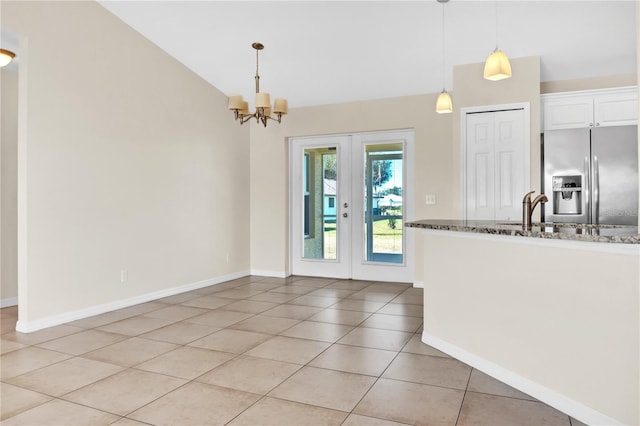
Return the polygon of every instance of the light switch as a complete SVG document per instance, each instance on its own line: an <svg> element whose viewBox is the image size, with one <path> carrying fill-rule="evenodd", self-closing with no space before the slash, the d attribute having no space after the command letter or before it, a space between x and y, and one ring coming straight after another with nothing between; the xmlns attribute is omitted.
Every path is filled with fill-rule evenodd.
<svg viewBox="0 0 640 426"><path fill-rule="evenodd" d="M436 203L436 194L426 194L426 204L429 205L435 205Z"/></svg>

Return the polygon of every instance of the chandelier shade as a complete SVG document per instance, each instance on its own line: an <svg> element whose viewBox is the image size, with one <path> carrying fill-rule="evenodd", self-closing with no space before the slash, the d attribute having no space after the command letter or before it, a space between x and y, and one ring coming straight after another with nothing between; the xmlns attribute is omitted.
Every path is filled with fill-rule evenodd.
<svg viewBox="0 0 640 426"><path fill-rule="evenodd" d="M288 102L286 99L280 98L276 98L274 103L274 107L273 112L277 114L279 113L286 114L288 111Z"/></svg>
<svg viewBox="0 0 640 426"><path fill-rule="evenodd" d="M0 49L0 67L3 67L9 64L15 57L15 53L8 50L2 49Z"/></svg>
<svg viewBox="0 0 640 426"><path fill-rule="evenodd" d="M271 105L270 98L270 94L268 93L256 93L255 102L256 109L257 108L269 108Z"/></svg>
<svg viewBox="0 0 640 426"><path fill-rule="evenodd" d="M247 115L249 114L249 110L248 103L247 101L243 101L242 104L242 108L240 109L240 113L243 115Z"/></svg>
<svg viewBox="0 0 640 426"><path fill-rule="evenodd" d="M265 92L260 92L260 78L258 70L259 63L258 60L258 54L260 50L264 49L264 45L260 43L256 42L251 45L256 50L255 101L255 112L250 113L249 108L248 101L245 101L241 95L233 95L229 97L228 104L228 109L234 112L235 119L242 124L253 118L262 123L266 127L269 120L281 122L281 116L288 114L288 103L286 99L280 98L276 98L273 107L271 105L270 94ZM275 114L276 118L272 117L272 113Z"/></svg>
<svg viewBox="0 0 640 426"><path fill-rule="evenodd" d="M510 62L506 54L497 48L488 57L485 63L484 70L484 78L488 80L495 81L510 78L512 74Z"/></svg>
<svg viewBox="0 0 640 426"><path fill-rule="evenodd" d="M236 110L238 110L242 109L244 102L242 96L238 95L233 95L229 97L228 108L232 110L238 109Z"/></svg>

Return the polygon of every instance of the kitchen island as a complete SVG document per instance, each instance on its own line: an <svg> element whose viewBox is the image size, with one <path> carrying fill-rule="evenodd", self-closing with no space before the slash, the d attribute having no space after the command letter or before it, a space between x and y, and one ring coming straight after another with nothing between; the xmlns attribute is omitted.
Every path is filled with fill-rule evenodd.
<svg viewBox="0 0 640 426"><path fill-rule="evenodd" d="M422 229L424 245L424 320L423 341L526 393L588 424L640 424L639 402L640 398L640 236L636 227L557 224L535 224L530 229L516 223L439 220L425 220L407 223L407 227Z"/></svg>

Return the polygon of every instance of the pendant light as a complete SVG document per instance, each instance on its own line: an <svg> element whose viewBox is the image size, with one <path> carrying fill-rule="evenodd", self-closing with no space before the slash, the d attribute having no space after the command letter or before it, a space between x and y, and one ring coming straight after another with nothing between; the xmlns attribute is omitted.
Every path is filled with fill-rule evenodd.
<svg viewBox="0 0 640 426"><path fill-rule="evenodd" d="M510 78L512 74L510 63L508 57L503 51L499 50L497 41L498 39L498 24L497 1L495 3L495 16L496 48L488 57L485 63L484 72L484 78L488 80L495 81Z"/></svg>
<svg viewBox="0 0 640 426"><path fill-rule="evenodd" d="M444 44L445 46L444 37L445 32L444 27L444 3L446 3L450 0L436 0L442 4L442 73L443 89L438 97L436 105L436 112L440 114L445 113L450 113L453 111L452 100L449 94L445 88L445 65Z"/></svg>

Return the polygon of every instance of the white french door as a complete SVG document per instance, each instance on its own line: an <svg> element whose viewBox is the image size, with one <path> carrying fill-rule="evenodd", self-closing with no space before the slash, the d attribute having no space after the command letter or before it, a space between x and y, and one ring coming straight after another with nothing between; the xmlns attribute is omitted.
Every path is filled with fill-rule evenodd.
<svg viewBox="0 0 640 426"><path fill-rule="evenodd" d="M349 278L350 272L349 258L351 245L348 240L350 233L349 206L351 189L348 180L342 177L349 173L350 161L350 136L331 136L319 138L292 139L290 152L291 212L290 216L291 234L292 273L298 275L321 276L330 276L340 278Z"/></svg>
<svg viewBox="0 0 640 426"><path fill-rule="evenodd" d="M391 132L297 138L290 139L290 232L291 274L384 281L413 282L413 238L403 227L404 221L412 219L412 200L410 187L411 167L404 159L411 156L413 145L413 131Z"/></svg>

